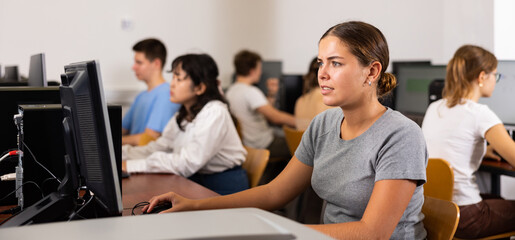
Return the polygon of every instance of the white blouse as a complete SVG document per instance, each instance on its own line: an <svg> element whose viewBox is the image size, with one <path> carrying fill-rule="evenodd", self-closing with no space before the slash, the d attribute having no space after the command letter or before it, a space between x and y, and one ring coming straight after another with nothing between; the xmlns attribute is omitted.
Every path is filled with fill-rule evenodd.
<svg viewBox="0 0 515 240"><path fill-rule="evenodd" d="M238 135L226 104L219 101L211 101L205 105L192 122L183 121L184 131L180 130L176 122L176 118L177 114L170 120L165 128L161 137L145 146L136 146L124 145L122 148L122 159L127 160L127 171L131 173L136 172L161 173L171 173L183 176L188 177L198 172L206 174L221 172L228 169L241 165L245 160L246 152Z"/></svg>

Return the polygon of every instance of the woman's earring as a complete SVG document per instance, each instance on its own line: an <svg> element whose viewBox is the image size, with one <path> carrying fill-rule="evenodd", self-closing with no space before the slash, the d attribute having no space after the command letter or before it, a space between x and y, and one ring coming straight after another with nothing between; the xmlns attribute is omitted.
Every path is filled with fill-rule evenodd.
<svg viewBox="0 0 515 240"><path fill-rule="evenodd" d="M483 87L483 83L479 83L479 87Z"/></svg>
<svg viewBox="0 0 515 240"><path fill-rule="evenodd" d="M371 86L371 81L368 81L368 85Z"/></svg>

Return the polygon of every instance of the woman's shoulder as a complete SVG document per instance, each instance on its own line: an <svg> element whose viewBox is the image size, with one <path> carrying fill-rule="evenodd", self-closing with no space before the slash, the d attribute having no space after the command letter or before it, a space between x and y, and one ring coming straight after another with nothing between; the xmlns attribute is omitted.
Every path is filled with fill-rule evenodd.
<svg viewBox="0 0 515 240"><path fill-rule="evenodd" d="M392 109L388 108L384 118L383 123L384 124L388 126L392 129L403 129L409 131L414 131L418 132L421 130L419 125L417 123L410 119L400 112Z"/></svg>

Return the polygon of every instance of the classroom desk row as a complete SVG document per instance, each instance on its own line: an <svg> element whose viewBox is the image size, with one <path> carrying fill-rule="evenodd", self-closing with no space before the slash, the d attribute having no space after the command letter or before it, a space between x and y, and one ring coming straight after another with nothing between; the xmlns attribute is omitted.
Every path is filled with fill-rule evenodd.
<svg viewBox="0 0 515 240"><path fill-rule="evenodd" d="M124 211L122 215L128 217L115 217L65 222L61 222L0 229L0 239L25 239L40 238L56 240L61 239L161 239L331 239L331 238L291 220L257 208L244 208L185 212L169 214L159 214L139 215L142 213L134 211L137 216L129 216L134 205L140 202L149 200L152 196L161 194L166 192L173 191L186 197L196 199L218 196L218 194L186 178L169 174L135 174L130 177L122 180L122 199Z"/></svg>

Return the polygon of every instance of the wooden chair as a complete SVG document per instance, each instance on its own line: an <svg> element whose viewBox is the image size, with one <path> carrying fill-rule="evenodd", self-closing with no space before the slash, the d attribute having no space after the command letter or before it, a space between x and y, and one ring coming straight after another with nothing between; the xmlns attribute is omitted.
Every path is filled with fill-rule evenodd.
<svg viewBox="0 0 515 240"><path fill-rule="evenodd" d="M427 240L448 240L453 239L453 237L458 225L460 215L458 206L453 202L445 200L425 196L424 205L423 203L422 212L425 216L423 223L425 228L427 232Z"/></svg>
<svg viewBox="0 0 515 240"><path fill-rule="evenodd" d="M424 188L424 195L431 197L445 200L452 201L453 190L454 180L454 175L453 170L451 166L447 161L442 159L430 158L426 169L427 181L423 186Z"/></svg>
<svg viewBox="0 0 515 240"><path fill-rule="evenodd" d="M146 145L150 142L155 140L158 138L155 138L145 133L142 133L139 140L138 145L138 146L142 146Z"/></svg>
<svg viewBox="0 0 515 240"><path fill-rule="evenodd" d="M257 149L246 146L244 146L247 151L247 156L245 161L241 167L246 170L249 181L249 184L251 188L258 185L259 181L263 174L268 162L270 153L268 149Z"/></svg>
<svg viewBox="0 0 515 240"><path fill-rule="evenodd" d="M296 149L300 143L304 131L300 131L292 128L285 125L283 125L283 130L285 134L286 141L289 149L292 156L294 155Z"/></svg>

